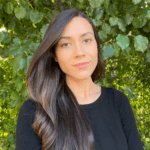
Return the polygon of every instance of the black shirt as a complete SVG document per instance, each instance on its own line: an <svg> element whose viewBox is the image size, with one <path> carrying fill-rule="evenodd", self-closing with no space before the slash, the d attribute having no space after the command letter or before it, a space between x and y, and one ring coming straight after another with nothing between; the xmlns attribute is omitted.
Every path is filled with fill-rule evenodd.
<svg viewBox="0 0 150 150"><path fill-rule="evenodd" d="M97 100L92 103L85 105L80 105L83 109L87 116L91 124L93 131L95 140L94 141L95 150L144 150L139 134L137 128L133 112L131 106L127 97L125 94L118 90L113 88L101 87L101 94L99 98ZM20 109L17 122L16 135L16 150L41 150L41 141L37 136L33 130L31 125L33 124L35 115L36 107L35 103L32 100L28 99L23 104Z"/></svg>

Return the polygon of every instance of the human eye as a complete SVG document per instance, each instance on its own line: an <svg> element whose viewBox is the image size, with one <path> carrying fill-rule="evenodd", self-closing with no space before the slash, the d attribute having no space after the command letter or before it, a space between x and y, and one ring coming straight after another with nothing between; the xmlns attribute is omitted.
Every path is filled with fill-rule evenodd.
<svg viewBox="0 0 150 150"><path fill-rule="evenodd" d="M68 43L61 44L61 47L64 47L64 45L68 44ZM65 46L65 47L67 47Z"/></svg>
<svg viewBox="0 0 150 150"><path fill-rule="evenodd" d="M92 39L85 39L84 41L92 41ZM85 42L87 43L89 42Z"/></svg>

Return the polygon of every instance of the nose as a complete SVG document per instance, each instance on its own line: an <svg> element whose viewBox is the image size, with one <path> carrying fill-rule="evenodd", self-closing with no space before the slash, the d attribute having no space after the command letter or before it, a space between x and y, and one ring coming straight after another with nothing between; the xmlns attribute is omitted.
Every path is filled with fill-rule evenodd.
<svg viewBox="0 0 150 150"><path fill-rule="evenodd" d="M74 50L76 55L83 55L84 53L84 46L82 46L82 43L78 42L75 44Z"/></svg>

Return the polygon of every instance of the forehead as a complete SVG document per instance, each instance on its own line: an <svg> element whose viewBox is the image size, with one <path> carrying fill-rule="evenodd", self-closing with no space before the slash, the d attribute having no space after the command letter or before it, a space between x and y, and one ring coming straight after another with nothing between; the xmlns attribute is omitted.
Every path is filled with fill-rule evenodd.
<svg viewBox="0 0 150 150"><path fill-rule="evenodd" d="M93 33L91 32L87 32L80 35L81 38L85 36L91 34L89 35L93 35ZM63 39L72 39L72 37L70 36L62 36L61 35L60 40Z"/></svg>
<svg viewBox="0 0 150 150"><path fill-rule="evenodd" d="M81 37L87 35L93 34L94 35L93 29L91 24L84 18L78 17L74 17L66 26L61 36L62 37L67 36L71 38L76 36Z"/></svg>

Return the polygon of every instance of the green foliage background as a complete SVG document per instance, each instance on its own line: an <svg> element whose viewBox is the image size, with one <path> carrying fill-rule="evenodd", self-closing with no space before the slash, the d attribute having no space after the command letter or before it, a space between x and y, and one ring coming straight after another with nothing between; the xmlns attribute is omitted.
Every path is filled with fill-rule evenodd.
<svg viewBox="0 0 150 150"><path fill-rule="evenodd" d="M101 42L102 51L106 64L106 74L103 80L96 83L102 86L115 88L126 94L129 99L135 117L138 130L145 150L150 150L150 81L150 0L66 0L41 0L0 0L0 28L4 27L7 29L0 32L0 56L2 57L0 61L0 138L0 150L15 150L15 136L18 113L23 102L28 99L28 90L26 84L26 73L33 54L39 45L50 23L55 16L62 11L69 8L76 8L82 11L90 17L96 26Z"/></svg>

